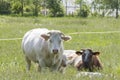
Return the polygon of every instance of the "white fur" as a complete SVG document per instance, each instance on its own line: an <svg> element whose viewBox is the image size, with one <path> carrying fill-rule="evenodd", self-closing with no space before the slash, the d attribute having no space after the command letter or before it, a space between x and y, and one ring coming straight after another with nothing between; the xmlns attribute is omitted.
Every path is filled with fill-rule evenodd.
<svg viewBox="0 0 120 80"><path fill-rule="evenodd" d="M77 74L76 77L82 77L82 76L86 77L89 76L87 77L92 78L95 77L93 78L99 77L103 77L103 74L98 72L81 72Z"/></svg>
<svg viewBox="0 0 120 80"><path fill-rule="evenodd" d="M26 60L27 64L27 69L30 70L30 62L32 61L39 64L38 70L40 70L44 67L48 67L52 70L56 70L57 71L60 66L62 61L62 57L64 48L63 49L63 45L62 41L59 45L58 43L58 40L61 38L58 38L62 36L58 35L55 37L51 37L52 35L49 37L52 38L54 40L53 43L50 43L49 40L44 40L46 39L41 36L43 34L48 35L46 34L50 32L50 30L43 28L42 29L38 28L39 29L33 29L27 32L24 36L22 42L22 48L25 55ZM53 54L52 51L53 48L57 48L58 49L58 53L57 54ZM56 31L52 31L54 36L55 34L56 36L57 31L55 32Z"/></svg>
<svg viewBox="0 0 120 80"><path fill-rule="evenodd" d="M71 64L75 66L79 64L80 61L82 61L82 56L80 54L79 56L77 55L75 50L64 50L64 53L63 53L67 58L67 64Z"/></svg>

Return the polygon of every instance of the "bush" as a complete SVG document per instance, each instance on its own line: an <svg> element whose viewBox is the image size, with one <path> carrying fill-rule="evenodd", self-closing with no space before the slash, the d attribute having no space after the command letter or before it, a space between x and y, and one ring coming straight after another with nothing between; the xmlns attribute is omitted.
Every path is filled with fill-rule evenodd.
<svg viewBox="0 0 120 80"><path fill-rule="evenodd" d="M50 16L55 17L60 17L64 16L64 11L62 7L61 2L58 0L48 0L47 3L48 5L47 6L50 11Z"/></svg>
<svg viewBox="0 0 120 80"><path fill-rule="evenodd" d="M32 16L33 16L34 8L34 6L33 5L29 5L28 7L28 5L24 7L24 15L25 17Z"/></svg>
<svg viewBox="0 0 120 80"><path fill-rule="evenodd" d="M32 12L34 8L33 7L32 5L28 5L30 6L25 6L24 8L25 12Z"/></svg>
<svg viewBox="0 0 120 80"><path fill-rule="evenodd" d="M53 17L63 17L64 15L64 11L63 10L59 10L53 9L55 10L51 9L50 12L50 16Z"/></svg>
<svg viewBox="0 0 120 80"><path fill-rule="evenodd" d="M97 12L93 12L95 13L91 13L93 17L101 17L105 14L102 15Z"/></svg>
<svg viewBox="0 0 120 80"><path fill-rule="evenodd" d="M83 17L88 17L89 13L90 12L88 7L85 5L83 5L81 10L78 12L78 16Z"/></svg>
<svg viewBox="0 0 120 80"><path fill-rule="evenodd" d="M0 1L0 14L10 14L11 12L11 6L9 2L5 1Z"/></svg>
<svg viewBox="0 0 120 80"><path fill-rule="evenodd" d="M12 9L13 13L18 14L22 11L22 4L19 2L17 2L12 5Z"/></svg>

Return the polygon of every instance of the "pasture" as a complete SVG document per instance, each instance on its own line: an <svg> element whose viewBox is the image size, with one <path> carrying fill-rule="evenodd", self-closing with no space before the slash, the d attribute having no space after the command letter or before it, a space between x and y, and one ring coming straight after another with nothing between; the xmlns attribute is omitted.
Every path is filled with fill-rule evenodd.
<svg viewBox="0 0 120 80"><path fill-rule="evenodd" d="M25 33L26 32L31 29L36 28L42 28L55 29L60 30L66 34L72 36L72 40L64 43L64 48L66 49L70 49L79 50L82 48L91 48L95 51L99 51L101 54L100 53L100 58L104 66L103 71L99 71L106 76L92 79L93 80L119 80L120 78L120 50L120 19L108 18L89 18L85 19L81 18L73 18L69 17L61 18L57 18L37 17L39 18L33 17L28 17L30 18L22 17L14 17L4 16L0 16L0 80L90 80L90 78L88 77L82 77L76 78L76 74L80 72L76 71L77 70L70 66L67 67L64 75L58 72L50 72L50 71L46 69L45 71L41 73L37 72L36 67L36 66L33 62L30 72L26 72L26 64L24 59L24 55L21 49L21 39L13 40L4 40L2 39L18 38L22 38ZM78 34L73 34L71 33L76 33L74 32L81 32ZM95 33L91 33L92 32L97 32ZM87 32L88 32L90 33L86 33Z"/></svg>

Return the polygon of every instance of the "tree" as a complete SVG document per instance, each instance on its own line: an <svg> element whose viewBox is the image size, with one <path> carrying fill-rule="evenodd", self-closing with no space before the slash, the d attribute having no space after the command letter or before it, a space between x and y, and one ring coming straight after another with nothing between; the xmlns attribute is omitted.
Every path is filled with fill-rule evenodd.
<svg viewBox="0 0 120 80"><path fill-rule="evenodd" d="M114 7L112 7L116 9L116 18L118 18L119 14L118 15L119 7L119 1L118 0L114 0Z"/></svg>
<svg viewBox="0 0 120 80"><path fill-rule="evenodd" d="M68 0L65 0L65 3L66 7L65 5L66 14L67 16L67 5L68 7L67 3L68 5Z"/></svg>
<svg viewBox="0 0 120 80"><path fill-rule="evenodd" d="M104 6L102 1L100 0L93 0L91 4L91 9L92 11L91 12L93 16L100 16L101 14L101 9L102 11L102 15L104 18Z"/></svg>
<svg viewBox="0 0 120 80"><path fill-rule="evenodd" d="M76 3L79 4L80 8L78 12L78 16L84 17L88 17L89 13L89 8L84 0L77 0Z"/></svg>
<svg viewBox="0 0 120 80"><path fill-rule="evenodd" d="M76 0L76 3L79 4L80 10L81 11L83 3L84 4L85 3L84 0Z"/></svg>
<svg viewBox="0 0 120 80"><path fill-rule="evenodd" d="M42 13L43 13L45 17L47 14L47 0L42 0L41 3L41 7L43 11Z"/></svg>
<svg viewBox="0 0 120 80"><path fill-rule="evenodd" d="M24 4L24 0L19 1L21 2L21 13L23 17L23 10L24 12L23 8Z"/></svg>
<svg viewBox="0 0 120 80"><path fill-rule="evenodd" d="M33 3L35 7L34 10L34 15L37 16L38 16L39 9L40 5L40 0L34 0Z"/></svg>
<svg viewBox="0 0 120 80"><path fill-rule="evenodd" d="M0 14L10 14L11 12L11 4L9 2L1 0L0 3Z"/></svg>
<svg viewBox="0 0 120 80"><path fill-rule="evenodd" d="M12 12L15 14L20 14L22 10L22 6L20 2L18 1L12 4Z"/></svg>
<svg viewBox="0 0 120 80"><path fill-rule="evenodd" d="M61 0L48 0L46 1L47 3L47 7L50 11L50 16L55 17L57 17L64 16L64 12L61 5Z"/></svg>
<svg viewBox="0 0 120 80"><path fill-rule="evenodd" d="M102 0L103 2L107 7L108 8L114 10L116 10L116 17L117 19L119 15L118 12L120 7L120 3L119 0Z"/></svg>

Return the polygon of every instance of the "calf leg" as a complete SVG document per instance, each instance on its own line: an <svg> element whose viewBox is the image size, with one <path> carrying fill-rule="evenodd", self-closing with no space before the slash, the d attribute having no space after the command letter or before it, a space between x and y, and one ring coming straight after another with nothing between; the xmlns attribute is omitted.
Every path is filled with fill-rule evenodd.
<svg viewBox="0 0 120 80"><path fill-rule="evenodd" d="M27 64L26 67L27 71L29 71L31 66L31 59L30 61L26 55L25 59Z"/></svg>
<svg viewBox="0 0 120 80"><path fill-rule="evenodd" d="M90 72L93 72L93 66L90 66L89 69Z"/></svg>

